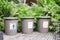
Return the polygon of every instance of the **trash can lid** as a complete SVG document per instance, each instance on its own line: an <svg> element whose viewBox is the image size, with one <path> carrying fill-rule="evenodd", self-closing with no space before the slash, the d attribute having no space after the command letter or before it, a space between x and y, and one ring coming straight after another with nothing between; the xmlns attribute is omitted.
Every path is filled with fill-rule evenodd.
<svg viewBox="0 0 60 40"><path fill-rule="evenodd" d="M19 19L16 17L4 17L4 19Z"/></svg>
<svg viewBox="0 0 60 40"><path fill-rule="evenodd" d="M34 19L34 17L21 17L21 19Z"/></svg>
<svg viewBox="0 0 60 40"><path fill-rule="evenodd" d="M49 17L50 19L50 16L40 16L36 17L39 19L40 18L44 18L42 19L46 18L48 19Z"/></svg>

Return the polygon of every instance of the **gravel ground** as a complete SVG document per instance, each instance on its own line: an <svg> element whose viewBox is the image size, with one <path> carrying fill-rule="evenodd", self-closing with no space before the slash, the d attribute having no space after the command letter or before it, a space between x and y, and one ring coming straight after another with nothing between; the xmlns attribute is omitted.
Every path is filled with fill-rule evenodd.
<svg viewBox="0 0 60 40"><path fill-rule="evenodd" d="M4 33L4 40L54 40L53 37L53 33L44 33L34 32L31 34L25 34L19 33L15 35L11 36L12 35L5 35Z"/></svg>

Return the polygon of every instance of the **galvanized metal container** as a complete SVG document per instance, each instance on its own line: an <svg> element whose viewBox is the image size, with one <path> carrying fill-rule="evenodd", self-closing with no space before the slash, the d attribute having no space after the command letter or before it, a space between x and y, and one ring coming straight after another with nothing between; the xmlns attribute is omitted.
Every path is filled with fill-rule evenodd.
<svg viewBox="0 0 60 40"><path fill-rule="evenodd" d="M18 19L15 17L4 17L4 22L5 26L4 24L5 28L5 33L8 35L13 35L17 34L17 29Z"/></svg>
<svg viewBox="0 0 60 40"><path fill-rule="evenodd" d="M48 29L49 25L50 17L42 16L38 17L37 18L37 26L38 24L37 30L40 32L48 32L49 28Z"/></svg>
<svg viewBox="0 0 60 40"><path fill-rule="evenodd" d="M28 34L33 33L33 28L34 18L32 17L23 17L21 18L22 26L22 32Z"/></svg>

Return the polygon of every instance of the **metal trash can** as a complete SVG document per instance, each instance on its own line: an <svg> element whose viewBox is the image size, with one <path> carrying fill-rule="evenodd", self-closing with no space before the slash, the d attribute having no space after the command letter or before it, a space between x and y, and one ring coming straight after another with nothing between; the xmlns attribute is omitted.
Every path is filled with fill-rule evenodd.
<svg viewBox="0 0 60 40"><path fill-rule="evenodd" d="M3 32L0 31L0 40L3 40Z"/></svg>
<svg viewBox="0 0 60 40"><path fill-rule="evenodd" d="M41 17L37 17L37 26L38 24L37 30L40 32L48 32L49 29L48 28L50 19L49 15L48 17L44 16L39 16Z"/></svg>
<svg viewBox="0 0 60 40"><path fill-rule="evenodd" d="M22 33L28 34L33 33L33 28L34 18L32 17L23 17L21 18L22 26Z"/></svg>
<svg viewBox="0 0 60 40"><path fill-rule="evenodd" d="M13 35L17 34L17 27L18 21L17 17L4 17L4 20L5 32L7 35Z"/></svg>

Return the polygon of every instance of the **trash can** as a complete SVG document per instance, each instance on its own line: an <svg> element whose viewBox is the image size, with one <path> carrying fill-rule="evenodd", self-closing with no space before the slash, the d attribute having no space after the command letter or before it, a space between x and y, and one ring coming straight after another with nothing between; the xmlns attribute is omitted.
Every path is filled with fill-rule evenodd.
<svg viewBox="0 0 60 40"><path fill-rule="evenodd" d="M5 32L7 35L13 35L17 34L17 27L18 21L17 17L4 17L4 20Z"/></svg>
<svg viewBox="0 0 60 40"><path fill-rule="evenodd" d="M4 32L0 31L0 40L3 40L3 33Z"/></svg>
<svg viewBox="0 0 60 40"><path fill-rule="evenodd" d="M22 26L22 33L28 34L33 33L33 28L34 18L32 17L23 17L21 18Z"/></svg>
<svg viewBox="0 0 60 40"><path fill-rule="evenodd" d="M37 27L38 25L37 30L40 32L48 32L49 28L48 29L50 19L49 15L48 17L44 16L39 16L41 17L37 17Z"/></svg>

